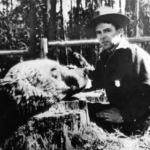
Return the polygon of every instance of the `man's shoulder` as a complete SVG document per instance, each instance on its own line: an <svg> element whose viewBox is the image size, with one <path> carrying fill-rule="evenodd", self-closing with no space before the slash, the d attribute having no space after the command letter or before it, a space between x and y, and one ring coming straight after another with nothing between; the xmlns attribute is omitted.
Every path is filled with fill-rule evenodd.
<svg viewBox="0 0 150 150"><path fill-rule="evenodd" d="M119 55L127 56L126 55L128 56L133 54L131 53L134 53L135 45L131 43L127 40L123 38L120 42L118 46L116 48L116 53Z"/></svg>
<svg viewBox="0 0 150 150"><path fill-rule="evenodd" d="M132 52L132 54L142 57L150 57L150 54L144 49L140 46L136 44L130 44L130 48Z"/></svg>
<svg viewBox="0 0 150 150"><path fill-rule="evenodd" d="M134 55L138 55L142 57L146 57L144 56L150 57L150 55L147 51L137 44L128 42L127 40L123 40L119 45L117 48L118 52L129 54Z"/></svg>

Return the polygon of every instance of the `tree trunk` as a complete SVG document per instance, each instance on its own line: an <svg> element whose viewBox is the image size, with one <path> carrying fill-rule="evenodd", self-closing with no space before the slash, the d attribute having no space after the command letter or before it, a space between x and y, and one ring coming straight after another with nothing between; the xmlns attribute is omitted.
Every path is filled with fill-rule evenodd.
<svg viewBox="0 0 150 150"><path fill-rule="evenodd" d="M63 14L63 7L62 0L60 0L60 10L58 18L58 29L57 27L58 33L57 31L58 35L58 40L64 40L64 27Z"/></svg>
<svg viewBox="0 0 150 150"><path fill-rule="evenodd" d="M30 4L30 9L31 7L29 14L30 14L29 17L30 28L31 26L30 31L30 53L32 59L33 57L33 59L37 57L39 54L38 50L37 52L36 49L36 10L34 5L35 5L32 1Z"/></svg>
<svg viewBox="0 0 150 150"><path fill-rule="evenodd" d="M49 12L49 16L50 16L48 24L48 41L56 40L56 2L58 1L54 0L48 0L49 6L50 4Z"/></svg>
<svg viewBox="0 0 150 150"><path fill-rule="evenodd" d="M81 3L81 0L77 0L77 8L79 8Z"/></svg>
<svg viewBox="0 0 150 150"><path fill-rule="evenodd" d="M85 3L86 3L85 6L87 7L90 2L90 0L86 0Z"/></svg>

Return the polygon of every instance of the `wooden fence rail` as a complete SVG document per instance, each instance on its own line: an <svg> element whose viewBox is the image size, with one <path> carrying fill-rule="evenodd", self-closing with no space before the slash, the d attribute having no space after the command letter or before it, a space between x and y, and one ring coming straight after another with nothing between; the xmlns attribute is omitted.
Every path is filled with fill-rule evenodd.
<svg viewBox="0 0 150 150"><path fill-rule="evenodd" d="M93 45L98 44L98 40L96 39L77 40L63 41L48 41L47 38L42 38L41 41L41 58L45 58L48 52L48 47L51 46L73 46L88 45ZM136 37L126 38L132 43L137 43L150 42L150 36L144 36L142 37Z"/></svg>
<svg viewBox="0 0 150 150"><path fill-rule="evenodd" d="M47 38L42 38L41 41L41 58L45 58L48 52L48 46L73 46L88 45L93 45L98 44L98 40L96 39L77 40L63 41L48 41ZM26 50L4 50L0 51L0 55L12 55L21 54L21 55L25 54L29 52L27 48ZM128 38L129 41L133 43L137 43L150 42L150 36L146 36L142 37L136 37Z"/></svg>
<svg viewBox="0 0 150 150"><path fill-rule="evenodd" d="M50 41L48 42L48 46L74 46L81 45L94 44L98 44L98 40L96 39L90 39L86 40L77 40L63 41ZM137 37L127 38L130 42L137 43L146 42L150 42L150 36L146 36L142 37Z"/></svg>
<svg viewBox="0 0 150 150"><path fill-rule="evenodd" d="M28 50L2 50L1 52L0 50L0 55L7 55L18 54L22 54L20 55L28 53Z"/></svg>

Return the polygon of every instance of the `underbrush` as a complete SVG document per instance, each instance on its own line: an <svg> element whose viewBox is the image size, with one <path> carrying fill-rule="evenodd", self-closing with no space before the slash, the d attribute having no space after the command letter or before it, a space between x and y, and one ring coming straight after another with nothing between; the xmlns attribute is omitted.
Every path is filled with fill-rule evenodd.
<svg viewBox="0 0 150 150"><path fill-rule="evenodd" d="M75 133L71 134L71 142L75 149L84 150L150 150L150 127L142 136L142 134L127 136L118 130L116 128L115 132L111 133L109 133L96 125L97 124L92 123L91 124L85 127L82 127L80 131L77 133Z"/></svg>

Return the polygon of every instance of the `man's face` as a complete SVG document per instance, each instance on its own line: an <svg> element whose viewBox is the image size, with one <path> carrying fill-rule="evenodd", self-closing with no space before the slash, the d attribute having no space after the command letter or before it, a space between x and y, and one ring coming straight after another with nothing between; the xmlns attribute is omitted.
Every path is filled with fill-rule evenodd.
<svg viewBox="0 0 150 150"><path fill-rule="evenodd" d="M97 25L96 28L96 33L97 39L98 39L100 44L104 50L107 49L111 48L114 44L114 38L115 40L118 34L119 36L119 32L115 27L115 26L109 23L101 23Z"/></svg>

